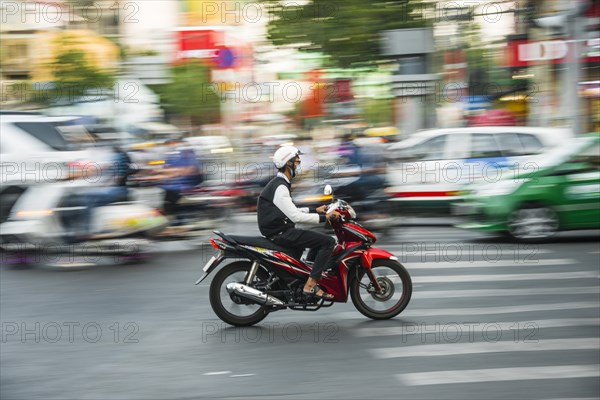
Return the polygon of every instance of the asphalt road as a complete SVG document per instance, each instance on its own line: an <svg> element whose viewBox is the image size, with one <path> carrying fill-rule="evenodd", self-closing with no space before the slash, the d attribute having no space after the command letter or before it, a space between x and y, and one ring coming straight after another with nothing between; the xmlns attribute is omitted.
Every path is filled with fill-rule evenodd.
<svg viewBox="0 0 600 400"><path fill-rule="evenodd" d="M194 286L204 263L213 253L212 246L182 251L187 246L172 244L143 264L107 265L81 270L60 271L36 268L24 269L4 265L0 270L0 315L2 330L0 361L0 399L194 399L198 398L355 399L588 399L600 398L600 304L598 231L562 235L550 244L525 246L449 227L414 226L397 229L394 235L381 239L380 245L398 256L414 278L413 300L402 314L390 321L371 321L354 310L352 304L339 304L316 313L283 311L271 314L257 328L232 328L217 320L208 303L208 282ZM223 229L230 232L250 233L255 230L250 219L242 217Z"/></svg>

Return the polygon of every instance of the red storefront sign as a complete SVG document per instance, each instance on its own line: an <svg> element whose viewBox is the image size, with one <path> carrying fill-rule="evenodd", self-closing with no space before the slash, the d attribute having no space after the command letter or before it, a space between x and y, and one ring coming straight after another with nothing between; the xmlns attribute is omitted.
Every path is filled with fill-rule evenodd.
<svg viewBox="0 0 600 400"><path fill-rule="evenodd" d="M575 47L573 41L565 40L533 41L523 40L508 41L505 51L505 58L507 67L524 67L541 63L563 64L572 60L574 55ZM593 62L600 62L600 42L596 39L584 40L582 48L581 61L586 63Z"/></svg>
<svg viewBox="0 0 600 400"><path fill-rule="evenodd" d="M213 58L217 56L218 52L218 47L224 42L224 32L222 32L211 30L183 30L177 32L177 41L178 47L176 55L176 59L179 60L193 58Z"/></svg>
<svg viewBox="0 0 600 400"><path fill-rule="evenodd" d="M252 47L239 42L234 46L224 46L226 32L212 29L198 29L184 29L176 32L177 50L175 56L176 62L188 59L200 59L205 61L213 67L220 68L231 68L236 69L252 67Z"/></svg>

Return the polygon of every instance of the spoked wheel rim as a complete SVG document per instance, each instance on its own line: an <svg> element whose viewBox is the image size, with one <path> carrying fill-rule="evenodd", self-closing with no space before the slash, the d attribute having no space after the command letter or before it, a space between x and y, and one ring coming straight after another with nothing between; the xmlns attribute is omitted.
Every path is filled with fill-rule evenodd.
<svg viewBox="0 0 600 400"><path fill-rule="evenodd" d="M252 302L239 296L234 293L230 293L227 289L227 284L232 283L240 283L245 284L246 275L248 271L235 271L224 279L219 289L219 300L225 312L237 318L247 318L260 312L261 305ZM258 282L256 277L255 277L254 283Z"/></svg>
<svg viewBox="0 0 600 400"><path fill-rule="evenodd" d="M399 273L393 269L384 265L372 267L372 271L382 290L379 294L376 292L369 276L365 273L361 279L360 284L361 288L359 294L361 302L373 313L387 313L401 306L406 296L406 288Z"/></svg>
<svg viewBox="0 0 600 400"><path fill-rule="evenodd" d="M513 237L524 240L541 239L548 238L555 234L558 228L558 220L555 212L548 208L542 207L537 208L525 208L517 210L513 213L509 222L509 231Z"/></svg>

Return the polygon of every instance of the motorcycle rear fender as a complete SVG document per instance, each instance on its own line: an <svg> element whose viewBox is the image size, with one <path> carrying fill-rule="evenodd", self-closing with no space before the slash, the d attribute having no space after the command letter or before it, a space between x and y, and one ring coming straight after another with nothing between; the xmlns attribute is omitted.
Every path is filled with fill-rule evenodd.
<svg viewBox="0 0 600 400"><path fill-rule="evenodd" d="M223 262L227 257L224 251L219 251L217 255L212 257L206 264L203 269L204 273L196 282L195 285L199 284Z"/></svg>
<svg viewBox="0 0 600 400"><path fill-rule="evenodd" d="M370 269L372 265L373 259L388 259L397 260L397 258L391 253L385 250L377 248L369 248L362 253L361 260L361 265L363 268Z"/></svg>

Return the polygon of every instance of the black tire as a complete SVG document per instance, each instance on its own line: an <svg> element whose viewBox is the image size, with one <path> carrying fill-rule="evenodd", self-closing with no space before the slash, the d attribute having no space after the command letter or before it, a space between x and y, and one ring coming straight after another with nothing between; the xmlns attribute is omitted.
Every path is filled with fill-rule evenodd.
<svg viewBox="0 0 600 400"><path fill-rule="evenodd" d="M353 304L360 313L372 319L378 320L389 319L394 317L402 312L410 302L412 291L412 281L408 272L399 262L388 259L378 259L373 261L372 270L375 271L379 267L386 267L394 271L399 277L402 283L402 291L399 300L393 306L388 309L380 310L373 309L366 304L361 296L361 290L373 298L374 300L379 301L375 296L367 293L366 289L360 286L360 281L369 278L365 276L366 270L361 268L359 271L359 276L351 281L350 293ZM395 293L392 290L392 295Z"/></svg>
<svg viewBox="0 0 600 400"><path fill-rule="evenodd" d="M508 232L512 238L520 242L533 243L538 243L543 242L549 239L557 233L560 225L558 216L555 211L543 204L539 203L529 203L522 206L518 209L512 212L507 222L508 228Z"/></svg>
<svg viewBox="0 0 600 400"><path fill-rule="evenodd" d="M253 304L252 307L256 307L258 311L246 316L238 316L228 311L221 301L222 289L228 283L226 279L236 273L242 272L247 273L251 267L251 261L239 261L227 265L218 271L211 282L210 289L210 293L209 297L211 306L216 315L223 321L234 326L251 326L263 320L268 314L267 307ZM257 274L257 279L266 279L267 277L265 270L259 267Z"/></svg>

